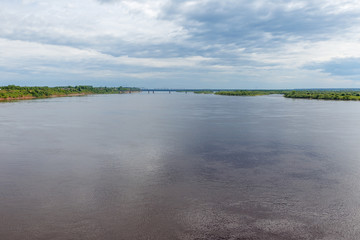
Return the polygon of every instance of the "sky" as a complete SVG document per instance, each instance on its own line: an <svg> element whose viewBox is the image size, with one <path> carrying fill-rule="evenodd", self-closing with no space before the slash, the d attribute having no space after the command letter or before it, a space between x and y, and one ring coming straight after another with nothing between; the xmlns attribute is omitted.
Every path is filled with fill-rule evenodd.
<svg viewBox="0 0 360 240"><path fill-rule="evenodd" d="M39 86L89 85L98 86L133 86L147 88L210 88L265 89L304 88L360 88L360 0L247 0L60 0L0 0L0 85L14 84L24 86L34 85Z"/></svg>

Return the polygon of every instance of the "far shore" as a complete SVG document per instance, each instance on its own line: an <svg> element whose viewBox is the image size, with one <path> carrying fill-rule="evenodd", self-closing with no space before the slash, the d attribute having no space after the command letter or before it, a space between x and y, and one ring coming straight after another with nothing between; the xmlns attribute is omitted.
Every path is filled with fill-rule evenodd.
<svg viewBox="0 0 360 240"><path fill-rule="evenodd" d="M10 101L23 100L40 99L49 98L66 97L80 96L93 95L98 95L95 93L82 93L80 94L72 94L56 95L52 95L44 97L43 97L25 96L13 98L0 98L0 101ZM123 94L139 92L140 91L126 91L122 92L117 93L119 94Z"/></svg>
<svg viewBox="0 0 360 240"><path fill-rule="evenodd" d="M73 86L59 87L23 87L12 85L0 87L0 101L28 100L32 99L45 98L66 97L79 96L99 94L122 94L135 92L139 92L141 90L138 88L116 87L101 87L83 86L79 86L71 87Z"/></svg>
<svg viewBox="0 0 360 240"><path fill-rule="evenodd" d="M129 87L95 87L86 85L82 86L41 87L24 87L12 85L0 87L0 101L28 100L30 99L47 98L64 97L79 96L101 94L122 94L136 92L141 92L141 88ZM320 100L360 101L360 89L318 89L276 90L219 90L211 90L207 89L201 90L183 90L185 89L178 90L174 89L170 90L168 89L166 91L177 91L193 92L199 94L210 94L232 96L255 96L276 94L280 94L287 98L296 98ZM150 90L142 90L146 91L150 92Z"/></svg>
<svg viewBox="0 0 360 240"><path fill-rule="evenodd" d="M19 100L38 99L36 98L50 98L63 97L78 96L91 95L89 94L81 93L83 94L69 94L65 95L67 94L61 95L52 95L44 97L25 96L12 98L0 98L0 101L4 101Z"/></svg>

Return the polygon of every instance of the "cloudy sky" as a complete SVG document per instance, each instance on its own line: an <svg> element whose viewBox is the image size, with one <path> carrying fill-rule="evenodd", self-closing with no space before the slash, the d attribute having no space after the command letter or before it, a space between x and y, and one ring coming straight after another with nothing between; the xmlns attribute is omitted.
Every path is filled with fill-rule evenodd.
<svg viewBox="0 0 360 240"><path fill-rule="evenodd" d="M46 85L51 86L84 84L98 86L123 86L181 88L299 88L322 87L360 87L360 0L221 0L4 0L0 0L0 85L14 84L21 85Z"/></svg>

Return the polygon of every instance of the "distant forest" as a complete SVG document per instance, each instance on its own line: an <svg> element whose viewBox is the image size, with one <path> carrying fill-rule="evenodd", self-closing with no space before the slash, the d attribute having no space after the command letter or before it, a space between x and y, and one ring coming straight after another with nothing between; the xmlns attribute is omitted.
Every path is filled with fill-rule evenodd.
<svg viewBox="0 0 360 240"><path fill-rule="evenodd" d="M51 87L24 87L12 85L0 87L0 100L24 99L29 98L40 98L62 96L84 95L91 94L116 94L125 93L133 91L141 91L141 89L133 87L104 87L82 86L73 86ZM201 94L211 94L233 96L252 96L276 94L281 94L287 98L323 99L326 100L360 100L360 90L356 89L321 89L317 90L244 90L222 91L214 91L208 90L198 91L194 91L194 93Z"/></svg>
<svg viewBox="0 0 360 240"><path fill-rule="evenodd" d="M37 98L57 96L77 95L98 94L114 94L127 92L132 91L140 91L140 88L112 87L104 87L82 86L75 86L53 87L23 87L12 85L0 87L0 99L5 99L5 100L9 99L30 98Z"/></svg>
<svg viewBox="0 0 360 240"><path fill-rule="evenodd" d="M279 94L283 94L284 97L289 98L298 98L313 99L336 100L360 100L360 90L342 89L341 90L337 89L332 89L330 90L245 90L223 91L219 91L215 92L211 91L200 91L194 93L213 93L217 95L240 96L255 96L262 95Z"/></svg>
<svg viewBox="0 0 360 240"><path fill-rule="evenodd" d="M316 99L337 100L360 100L360 91L348 90L317 90L307 91L303 90L301 91L290 91L285 93L284 96L288 98L297 98Z"/></svg>
<svg viewBox="0 0 360 240"><path fill-rule="evenodd" d="M215 92L216 95L220 95L237 96L253 96L262 95L279 94L283 94L287 92L288 91L280 90L236 90L234 91L221 91Z"/></svg>

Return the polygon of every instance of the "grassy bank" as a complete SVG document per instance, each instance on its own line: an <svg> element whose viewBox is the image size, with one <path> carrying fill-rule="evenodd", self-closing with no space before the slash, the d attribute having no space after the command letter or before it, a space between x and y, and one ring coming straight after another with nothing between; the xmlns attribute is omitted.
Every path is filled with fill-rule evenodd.
<svg viewBox="0 0 360 240"><path fill-rule="evenodd" d="M224 91L220 91L213 93L217 95L238 96L257 96L261 95L280 94L287 98L297 98L312 99L335 100L353 100L357 101L360 100L360 90L342 90L334 89L332 90L244 90Z"/></svg>
<svg viewBox="0 0 360 240"><path fill-rule="evenodd" d="M287 91L281 90L236 90L234 91L219 91L214 94L218 95L237 96L257 96L262 95L279 94L283 94Z"/></svg>
<svg viewBox="0 0 360 240"><path fill-rule="evenodd" d="M305 90L300 90L296 91L290 91L284 94L284 97L291 98L297 98L314 99L335 100L360 100L360 91L342 90L311 90L313 91Z"/></svg>
<svg viewBox="0 0 360 240"><path fill-rule="evenodd" d="M12 85L0 87L0 100L26 99L39 98L53 97L62 96L74 96L92 94L117 94L132 91L140 91L140 89L136 88L112 87L102 87L82 86L78 86L72 87L73 86L60 87L23 87Z"/></svg>
<svg viewBox="0 0 360 240"><path fill-rule="evenodd" d="M0 87L0 100L32 99L35 98L58 97L63 96L76 96L92 94L115 94L124 93L132 91L142 91L138 88L114 87L104 87L82 86L45 87L23 87L12 85ZM360 90L334 89L332 90L245 90L223 91L216 91L206 90L192 91L197 94L211 94L231 96L254 96L276 94L283 94L284 97L289 98L319 99L330 100L353 100L360 101Z"/></svg>

